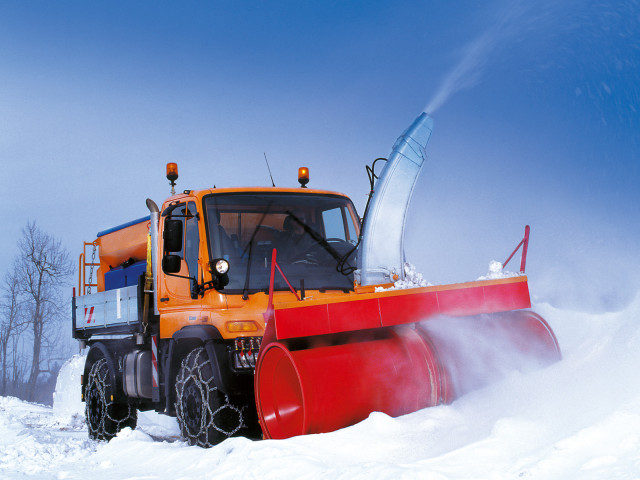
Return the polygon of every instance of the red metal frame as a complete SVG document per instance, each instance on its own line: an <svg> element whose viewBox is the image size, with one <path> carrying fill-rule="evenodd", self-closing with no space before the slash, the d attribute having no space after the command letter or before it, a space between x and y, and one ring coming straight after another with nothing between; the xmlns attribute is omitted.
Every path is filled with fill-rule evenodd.
<svg viewBox="0 0 640 480"><path fill-rule="evenodd" d="M301 300L295 289L292 286L283 272L281 268L277 263L276 259L277 255L277 250L274 248L272 252L272 257L270 277L269 298L268 306L268 310L273 309L273 296L274 286L275 268L277 268L279 272L285 281L291 291L296 297L299 302Z"/></svg>
<svg viewBox="0 0 640 480"><path fill-rule="evenodd" d="M512 258L521 246L523 247L522 254L521 258L520 273L525 273L526 262L528 247L529 238L530 230L530 226L526 224L525 228L525 232L524 237L517 246L508 258L503 264L503 270Z"/></svg>

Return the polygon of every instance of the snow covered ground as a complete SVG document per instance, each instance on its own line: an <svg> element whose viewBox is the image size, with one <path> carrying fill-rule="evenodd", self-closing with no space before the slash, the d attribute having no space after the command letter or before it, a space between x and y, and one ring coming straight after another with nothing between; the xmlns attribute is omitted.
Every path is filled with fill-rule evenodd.
<svg viewBox="0 0 640 480"><path fill-rule="evenodd" d="M640 294L623 311L600 314L589 314L556 309L544 303L533 308L548 320L556 333L564 354L563 361L543 370L526 375L514 373L498 383L462 397L450 405L429 408L396 419L376 412L359 424L333 433L273 441L253 441L236 437L208 450L188 446L179 440L175 421L155 414L142 414L136 431L125 430L109 443L89 441L83 419L83 405L79 400L79 376L83 358L76 357L66 364L59 377L53 408L23 402L13 398L0 397L0 479L209 479L369 478L386 479L638 479L640 475Z"/></svg>

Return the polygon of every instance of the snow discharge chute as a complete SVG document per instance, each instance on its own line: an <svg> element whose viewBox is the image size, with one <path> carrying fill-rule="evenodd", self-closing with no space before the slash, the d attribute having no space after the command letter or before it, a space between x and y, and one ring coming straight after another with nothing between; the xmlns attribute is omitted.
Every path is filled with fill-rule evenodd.
<svg viewBox="0 0 640 480"><path fill-rule="evenodd" d="M361 285L371 285L392 283L397 279L404 280L404 229L410 200L416 181L425 159L425 149L433 129L433 121L426 113L422 113L402 135L398 138L374 188L364 223L362 240L358 250L357 263Z"/></svg>

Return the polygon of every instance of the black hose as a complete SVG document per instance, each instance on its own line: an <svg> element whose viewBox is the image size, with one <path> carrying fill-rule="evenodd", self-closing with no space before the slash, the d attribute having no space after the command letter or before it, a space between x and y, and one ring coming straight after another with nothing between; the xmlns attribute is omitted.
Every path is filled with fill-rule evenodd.
<svg viewBox="0 0 640 480"><path fill-rule="evenodd" d="M336 267L336 270L343 275L347 276L353 273L358 267L347 264L348 258L356 251L362 240L364 228L369 208L370 202L374 192L375 181L379 178L375 173L375 167L377 162L381 160L386 162L388 159L383 157L379 157L372 162L371 166L366 165L366 170L370 184L370 190L361 223L360 233L356 245L346 254L341 258Z"/></svg>

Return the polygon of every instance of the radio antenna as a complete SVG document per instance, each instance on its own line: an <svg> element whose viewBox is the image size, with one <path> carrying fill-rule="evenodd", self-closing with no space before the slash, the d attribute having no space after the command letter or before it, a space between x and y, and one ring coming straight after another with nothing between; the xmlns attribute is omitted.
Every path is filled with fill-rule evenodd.
<svg viewBox="0 0 640 480"><path fill-rule="evenodd" d="M270 177L272 182L272 186L275 187L275 185L271 172L270 168L266 154L266 152L262 152L264 153L265 162L266 162Z"/></svg>

